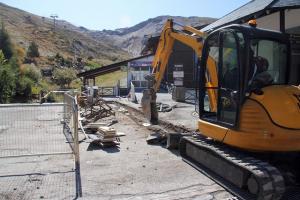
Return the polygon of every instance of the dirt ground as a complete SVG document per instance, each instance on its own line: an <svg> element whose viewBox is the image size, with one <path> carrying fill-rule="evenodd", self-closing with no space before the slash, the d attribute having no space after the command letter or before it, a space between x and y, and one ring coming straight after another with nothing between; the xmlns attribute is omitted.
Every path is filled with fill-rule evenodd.
<svg viewBox="0 0 300 200"><path fill-rule="evenodd" d="M232 197L228 192L182 160L177 151L171 151L160 145L148 145L145 140L152 131L142 125L144 119L135 113L118 112L119 107L115 105L117 123L112 126L118 131L126 134L121 140L118 148L102 148L98 145L82 141L80 145L81 171L81 179L83 195L82 199L182 199L199 199L203 200L224 199ZM46 111L26 108L17 109L10 115L0 115L0 144L1 154L4 158L0 159L0 200L59 199L75 199L75 185L74 162L71 154L63 155L35 156L31 157L25 156L14 158L5 158L5 156L13 156L42 153L69 152L69 145L61 132L62 130L60 122L62 115L62 109L57 107L49 107ZM8 108L2 108L5 113L12 113ZM113 118L108 118L101 121L108 121ZM79 137L83 139L83 133ZM22 133L20 138L18 133Z"/></svg>
<svg viewBox="0 0 300 200"><path fill-rule="evenodd" d="M116 116L118 123L113 125L116 130L127 134L121 140L119 148L102 148L94 144L83 142L80 145L81 169L81 174L83 194L83 199L193 199L210 200L217 199L224 200L233 196L208 178L182 160L177 151L171 151L160 145L147 145L146 140L151 131L141 125L143 119L137 120L133 120L128 115L117 111Z"/></svg>

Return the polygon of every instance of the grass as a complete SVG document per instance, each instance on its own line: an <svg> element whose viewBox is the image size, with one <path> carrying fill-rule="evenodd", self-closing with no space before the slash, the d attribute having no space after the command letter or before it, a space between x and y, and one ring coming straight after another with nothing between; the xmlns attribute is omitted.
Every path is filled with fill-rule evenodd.
<svg viewBox="0 0 300 200"><path fill-rule="evenodd" d="M117 85L119 79L120 81L121 87L126 87L127 74L128 73L120 70L115 72L114 72L100 76L96 78L96 85L102 87L112 87Z"/></svg>

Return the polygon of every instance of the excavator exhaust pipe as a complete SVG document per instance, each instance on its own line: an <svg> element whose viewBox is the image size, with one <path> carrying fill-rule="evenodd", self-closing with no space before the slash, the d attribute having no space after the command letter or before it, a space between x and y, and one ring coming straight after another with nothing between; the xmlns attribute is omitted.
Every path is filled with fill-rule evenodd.
<svg viewBox="0 0 300 200"><path fill-rule="evenodd" d="M146 118L153 124L158 124L158 113L156 105L156 91L155 93L154 89L146 89L143 91L143 95L141 100L141 104L143 112Z"/></svg>

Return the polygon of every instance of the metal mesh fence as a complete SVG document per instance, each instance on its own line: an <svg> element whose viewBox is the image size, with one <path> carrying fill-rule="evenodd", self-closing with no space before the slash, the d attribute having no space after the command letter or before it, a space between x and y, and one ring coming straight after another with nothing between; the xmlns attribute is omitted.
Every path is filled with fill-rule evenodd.
<svg viewBox="0 0 300 200"><path fill-rule="evenodd" d="M64 126L64 131L66 138L69 143L74 155L75 161L75 167L76 187L76 196L82 196L81 178L80 171L79 147L78 136L79 120L78 115L79 117L78 111L79 113L77 99L76 95L74 96L70 95L69 93L65 93L64 96Z"/></svg>
<svg viewBox="0 0 300 200"><path fill-rule="evenodd" d="M63 133L63 124L62 124L64 108L63 104L44 104L40 105L10 105L0 106L0 157L39 155L44 154L62 154L71 153L69 146L66 142L65 136Z"/></svg>
<svg viewBox="0 0 300 200"><path fill-rule="evenodd" d="M69 96L72 101L64 101L64 103L28 104L22 104L0 105L0 200L5 199L72 199L81 194L80 174L78 144L78 134L76 126L77 122L77 103L74 97Z"/></svg>
<svg viewBox="0 0 300 200"><path fill-rule="evenodd" d="M75 98L69 94L66 93L64 96L64 114L63 118L64 126L64 134L71 148L75 155L75 145L74 141L76 128L75 129L76 125L78 128L78 119L75 119L76 115L74 114L77 114L78 116L77 109L77 103Z"/></svg>
<svg viewBox="0 0 300 200"><path fill-rule="evenodd" d="M75 181L76 183L75 173L73 169L74 163L71 155L54 155L48 156L41 156L27 157L29 156L0 159L1 164L0 167L0 200L20 200L43 199L74 199L76 196L76 192Z"/></svg>

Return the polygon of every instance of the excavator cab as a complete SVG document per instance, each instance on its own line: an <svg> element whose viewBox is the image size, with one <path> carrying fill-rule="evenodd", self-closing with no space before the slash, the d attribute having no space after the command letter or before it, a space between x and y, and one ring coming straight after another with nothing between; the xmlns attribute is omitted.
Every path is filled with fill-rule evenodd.
<svg viewBox="0 0 300 200"><path fill-rule="evenodd" d="M238 129L240 112L241 108L248 97L253 93L258 96L263 94L262 88L273 85L282 85L287 84L288 78L289 62L288 64L289 46L288 39L284 34L258 29L253 27L240 25L232 25L215 31L210 34L206 39L204 44L200 71L199 106L200 119L209 122L230 128ZM207 70L210 67L215 68L217 74L213 75ZM211 98L215 98L216 106L212 105ZM208 98L210 92L216 95ZM213 76L217 76L216 80L212 82ZM222 138L225 134L220 134L218 138ZM210 60L214 61L213 67ZM210 83L208 87L206 83Z"/></svg>

